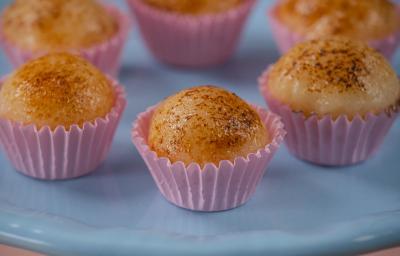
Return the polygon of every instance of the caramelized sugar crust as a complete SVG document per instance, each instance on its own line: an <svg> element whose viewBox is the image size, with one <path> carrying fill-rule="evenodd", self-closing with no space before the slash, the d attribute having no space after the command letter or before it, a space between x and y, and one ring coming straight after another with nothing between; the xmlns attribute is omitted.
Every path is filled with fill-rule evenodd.
<svg viewBox="0 0 400 256"><path fill-rule="evenodd" d="M378 113L397 105L400 97L400 87L397 75L386 59L376 51L365 44L341 38L333 38L308 41L296 46L274 64L269 72L268 83L269 90L273 96L282 102L291 106L294 111L301 111L308 115L314 113L321 115L329 114L336 116L343 114L350 116L365 114L369 112Z"/></svg>
<svg viewBox="0 0 400 256"><path fill-rule="evenodd" d="M13 73L4 82L0 91L0 117L27 124L34 124L38 127L49 126L54 129L59 125L65 126L67 130L71 125L76 124L82 127L83 123L88 121L90 122L100 117L105 117L110 111L114 104L115 97L113 89L108 80L100 71L87 61L81 58L70 54L62 53L58 53L45 56L27 63Z"/></svg>
<svg viewBox="0 0 400 256"><path fill-rule="evenodd" d="M218 87L210 86L200 86L184 90L164 100L154 112L149 132L148 142L151 148L160 156L169 158L171 162L182 161L186 164L195 162L201 165L214 162L217 166L221 160L233 160L240 155L246 157L249 153L253 153L262 148L270 141L268 133L258 114L251 106L234 94Z"/></svg>
<svg viewBox="0 0 400 256"><path fill-rule="evenodd" d="M300 34L309 38L317 38L327 36L346 36L357 39L366 40L380 39L389 35L398 30L399 22L399 18L397 14L396 6L388 0L280 0L276 10L279 19L284 23L292 30Z"/></svg>
<svg viewBox="0 0 400 256"><path fill-rule="evenodd" d="M14 0L4 11L2 17L2 28L4 35L10 42L15 44L24 49L45 52L56 50L61 50L86 48L105 41L114 35L119 28L114 18L95 0Z"/></svg>
<svg viewBox="0 0 400 256"><path fill-rule="evenodd" d="M242 0L222 0L224 1L218 0L143 0L148 4L159 9L167 11L180 13L185 14L191 14L198 15L212 13L218 13L226 11L239 5L244 1Z"/></svg>

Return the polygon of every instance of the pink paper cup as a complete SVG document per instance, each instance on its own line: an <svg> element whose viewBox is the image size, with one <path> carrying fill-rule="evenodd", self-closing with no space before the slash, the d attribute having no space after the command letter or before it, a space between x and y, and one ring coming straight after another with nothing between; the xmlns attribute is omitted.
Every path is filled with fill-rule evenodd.
<svg viewBox="0 0 400 256"><path fill-rule="evenodd" d="M162 62L173 65L189 67L202 67L213 66L225 62L233 53L236 47L246 20L256 0L246 0L239 6L223 13L197 16L191 15L182 15L157 9L145 3L141 0L126 0L136 18L142 35L147 46L153 55Z"/></svg>
<svg viewBox="0 0 400 256"><path fill-rule="evenodd" d="M116 96L115 106L112 109L104 118L98 118L93 122L85 122L82 128L76 125L72 125L68 131L63 126L59 126L52 131L48 126L38 129L35 125L25 125L5 119L0 118L0 141L9 159L16 170L28 176L40 179L50 180L69 179L85 175L93 171L101 164L108 154L118 124L126 104L123 87L112 81L114 85Z"/></svg>
<svg viewBox="0 0 400 256"><path fill-rule="evenodd" d="M240 206L249 200L263 176L267 166L282 142L284 138L285 134L282 123L279 117L259 107L254 106L272 137L272 142L256 152L249 154L246 158L242 157L237 157L233 162L225 160L221 161L218 166L209 162L202 169L198 163L192 163L187 166L180 161L171 164L170 160L164 157L158 157L156 153L150 149L147 143L148 132L153 112L156 107L151 107L139 115L133 125L132 138L134 144L147 165L156 184L163 196L170 202L180 207L197 211L219 211L231 209Z"/></svg>
<svg viewBox="0 0 400 256"><path fill-rule="evenodd" d="M377 115L370 113L364 117L357 115L351 121L344 114L335 119L328 115L321 117L314 115L307 117L301 112L295 112L289 106L284 104L273 97L270 93L268 87L268 70L266 70L259 79L259 88L271 111L281 116L286 129L288 133L285 140L287 147L292 154L299 158L316 164L330 166L344 166L358 163L366 160L370 157L377 151L395 120L398 114L397 110L383 112Z"/></svg>
<svg viewBox="0 0 400 256"><path fill-rule="evenodd" d="M113 77L117 77L119 71L122 51L126 41L131 23L130 18L115 7L111 6L104 6L107 10L116 20L118 24L118 32L111 38L104 42L89 48L79 49L71 49L70 51L76 54L79 54L105 73ZM34 52L20 48L11 42L9 42L3 33L2 24L0 25L0 43L5 52L6 55L14 67L18 67L30 60L47 54L47 52Z"/></svg>
<svg viewBox="0 0 400 256"><path fill-rule="evenodd" d="M308 40L303 36L298 34L292 31L284 24L280 22L276 14L276 6L270 9L267 14L271 29L276 43L279 50L282 54L286 53L287 51L299 43ZM400 31L397 32L382 39L369 41L368 43L370 46L378 51L388 59L391 60L393 57L399 45L400 41ZM399 17L400 15L400 6L398 9Z"/></svg>

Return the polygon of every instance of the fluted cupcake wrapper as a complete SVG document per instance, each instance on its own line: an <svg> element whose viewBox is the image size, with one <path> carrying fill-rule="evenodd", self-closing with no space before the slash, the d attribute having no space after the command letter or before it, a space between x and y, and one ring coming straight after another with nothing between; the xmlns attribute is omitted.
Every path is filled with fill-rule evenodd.
<svg viewBox="0 0 400 256"><path fill-rule="evenodd" d="M115 104L111 111L103 118L98 118L93 122L87 122L83 124L82 128L76 125L72 125L68 131L63 126L59 126L52 130L47 125L38 130L35 125L25 125L2 118L0 118L0 141L9 159L16 170L28 176L40 179L52 180L61 179L67 179L81 176L87 174L95 169L106 157L112 143L113 138L121 116L126 104L124 92L122 87L114 83L116 97Z"/></svg>
<svg viewBox="0 0 400 256"><path fill-rule="evenodd" d="M88 48L78 49L71 49L71 53L79 54L105 73L113 77L117 77L119 71L122 51L127 38L131 23L130 18L113 6L105 6L106 10L115 18L118 24L118 31L116 34L106 41ZM28 61L44 55L48 52L34 52L27 50L21 48L11 42L8 41L2 30L2 24L0 27L0 43L4 50L6 55L14 67L18 67Z"/></svg>
<svg viewBox="0 0 400 256"><path fill-rule="evenodd" d="M281 23L277 17L276 12L276 7L272 7L268 12L268 18L271 30L279 50L283 54L285 53L297 44L301 42L306 41L305 37L294 32L289 29L286 25ZM389 60L392 59L399 45L400 41L400 30L382 39L376 40L368 41L369 46L377 50ZM397 9L400 17L400 6Z"/></svg>
<svg viewBox="0 0 400 256"><path fill-rule="evenodd" d="M346 115L342 115L334 119L329 115L319 117L316 115L306 116L300 112L294 112L289 106L284 104L273 97L270 93L268 87L268 68L259 79L259 84L260 90L268 105L270 110L281 116L288 134L287 135L285 141L288 148L291 153L299 158L319 165L336 166L344 166L358 163L366 160L376 152L382 143L386 135L393 124L398 114L398 110L383 112L377 115L372 113L368 113L363 117L358 115L349 120Z"/></svg>
<svg viewBox="0 0 400 256"><path fill-rule="evenodd" d="M233 53L236 48L241 33L246 20L256 0L245 0L241 5L223 13L197 16L182 15L157 9L145 3L141 0L127 0L137 20L143 37L147 46L155 57L161 61L166 63L180 66L195 67L202 67L215 65L225 62Z"/></svg>
<svg viewBox="0 0 400 256"><path fill-rule="evenodd" d="M255 191L257 185L262 178L267 166L286 135L279 117L258 107L254 106L268 130L272 139L271 143L254 153L247 155L247 157L237 157L233 162L225 160L221 161L218 167L214 164L208 163L202 169L198 163L192 163L187 166L180 161L171 164L170 160L164 157L158 157L156 153L150 149L147 143L149 128L154 108L152 107L140 114L133 125L132 138L134 144L146 163L155 182L160 191L165 198L172 203L180 207L192 210L201 211L218 211L225 210L237 207L245 203Z"/></svg>

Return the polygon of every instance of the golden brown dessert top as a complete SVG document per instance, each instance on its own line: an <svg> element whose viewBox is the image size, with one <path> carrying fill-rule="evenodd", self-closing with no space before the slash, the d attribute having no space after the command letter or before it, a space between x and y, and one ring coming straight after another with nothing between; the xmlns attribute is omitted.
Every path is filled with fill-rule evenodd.
<svg viewBox="0 0 400 256"><path fill-rule="evenodd" d="M383 38L398 30L399 24L399 19L395 5L388 0L281 0L276 8L277 12L278 18L292 30L300 34L309 38L315 38L327 36L345 36L362 40L370 40Z"/></svg>
<svg viewBox="0 0 400 256"><path fill-rule="evenodd" d="M44 52L48 51L86 48L105 41L111 37L116 33L118 26L114 18L98 3L94 0L14 0L4 11L2 17L2 29L6 39L24 49Z"/></svg>
<svg viewBox="0 0 400 256"><path fill-rule="evenodd" d="M67 130L71 125L76 124L82 127L84 122L94 121L97 118L106 116L110 111L114 104L114 91L107 78L98 70L87 61L79 57L73 55L62 53L58 53L45 56L27 63L10 75L4 82L0 91L0 117L26 124L34 124L38 127L49 126L53 130L59 125L65 126Z"/></svg>
<svg viewBox="0 0 400 256"><path fill-rule="evenodd" d="M152 6L158 8L162 10L180 13L185 14L192 14L197 15L213 13L218 13L222 12L227 11L241 4L243 0L225 0L221 1L211 0L142 0Z"/></svg>
<svg viewBox="0 0 400 256"><path fill-rule="evenodd" d="M201 165L208 163L218 164L221 160L233 160L237 157L242 156L246 157L249 153L253 153L262 148L269 142L268 133L257 112L244 101L234 94L223 89L212 86L200 86L184 90L166 99L158 106L153 115L150 127L148 141L150 148L160 156L169 158L171 162L182 161L186 164L195 162Z"/></svg>
<svg viewBox="0 0 400 256"><path fill-rule="evenodd" d="M296 111L302 111L307 114L316 113L321 115L328 114L335 116L343 114L351 116L371 112L378 113L397 105L400 97L400 85L397 75L385 58L375 50L363 43L340 38L314 40L297 45L273 65L269 73L268 84L270 92L281 101L289 105Z"/></svg>

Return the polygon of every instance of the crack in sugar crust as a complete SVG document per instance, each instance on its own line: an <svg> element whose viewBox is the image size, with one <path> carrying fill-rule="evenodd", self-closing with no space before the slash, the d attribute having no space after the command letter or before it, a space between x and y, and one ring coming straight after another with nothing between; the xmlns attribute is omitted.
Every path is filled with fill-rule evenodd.
<svg viewBox="0 0 400 256"><path fill-rule="evenodd" d="M396 10L396 6L388 0L283 0L278 4L277 11L278 16L282 22L292 30L301 35L305 35L309 38L316 38L326 36L338 35L365 40L378 39L388 36L398 29L399 19Z"/></svg>
<svg viewBox="0 0 400 256"><path fill-rule="evenodd" d="M93 121L99 117L104 117L110 111L114 104L114 91L106 77L92 65L85 60L79 57L69 54L59 53L57 54L51 54L30 62L24 65L7 78L0 91L0 116L9 119L27 124L36 124L39 128L46 125L50 126L53 130L57 125L64 125L68 129L71 125L76 124L82 126L85 121Z"/></svg>
<svg viewBox="0 0 400 256"><path fill-rule="evenodd" d="M236 95L225 90L211 86L200 86L181 91L175 95L169 97L161 103L154 113L149 133L149 144L152 150L156 151L159 156L167 157L173 162L180 160L187 164L194 162L201 164L212 162L217 164L222 160L232 160L238 156L245 156L265 146L268 140L266 129L257 112Z"/></svg>
<svg viewBox="0 0 400 256"><path fill-rule="evenodd" d="M269 75L269 87L273 95L296 110L307 113L328 114L338 115L343 114L354 115L358 113L364 114L370 111L375 112L380 112L394 105L400 96L400 90L398 78L388 62L377 52L364 44L341 38L332 38L330 39L313 40L296 46L278 61L272 68Z"/></svg>

